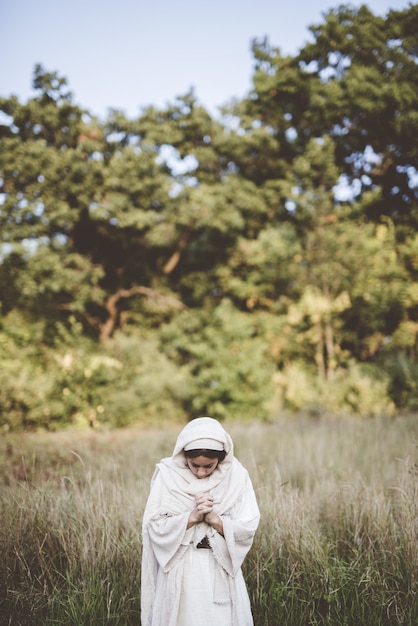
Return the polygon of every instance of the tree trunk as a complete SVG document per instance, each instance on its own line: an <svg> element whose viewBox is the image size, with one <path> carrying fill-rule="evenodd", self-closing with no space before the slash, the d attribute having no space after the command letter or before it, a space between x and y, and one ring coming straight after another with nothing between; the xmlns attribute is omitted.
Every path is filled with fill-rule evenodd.
<svg viewBox="0 0 418 626"><path fill-rule="evenodd" d="M105 341L111 337L118 325L120 313L118 306L118 302L123 298L128 298L135 295L142 295L161 304L164 308L173 308L179 310L186 309L185 305L175 297L169 295L165 295L151 288L142 286L134 286L129 289L120 289L110 296L104 305L108 313L108 318L100 327L100 341Z"/></svg>

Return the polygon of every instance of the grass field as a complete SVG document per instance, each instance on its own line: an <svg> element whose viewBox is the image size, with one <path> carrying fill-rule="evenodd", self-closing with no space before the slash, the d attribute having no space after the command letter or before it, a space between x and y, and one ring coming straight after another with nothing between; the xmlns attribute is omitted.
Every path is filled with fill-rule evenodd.
<svg viewBox="0 0 418 626"><path fill-rule="evenodd" d="M418 625L418 416L410 416L389 420L300 419L276 423L224 424L234 438L236 455L250 471L263 517L255 541L243 568L252 601L255 626L303 626L314 625L369 626ZM104 624L123 626L140 625L140 599L141 519L155 462L170 454L181 425L160 430L133 429L114 432L74 432L3 434L0 445L1 516L0 535L0 624L30 626L59 624L84 626Z"/></svg>

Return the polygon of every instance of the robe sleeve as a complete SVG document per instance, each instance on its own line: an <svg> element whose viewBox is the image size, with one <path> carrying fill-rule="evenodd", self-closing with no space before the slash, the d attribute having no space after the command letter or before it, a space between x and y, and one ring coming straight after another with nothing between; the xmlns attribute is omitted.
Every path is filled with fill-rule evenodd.
<svg viewBox="0 0 418 626"><path fill-rule="evenodd" d="M234 577L240 569L245 558L252 545L255 533L259 524L260 514L251 480L248 475L245 487L241 496L230 511L226 511L221 517L223 522L223 536L215 532L210 538L211 545L215 558L221 567L225 570L228 575Z"/></svg>
<svg viewBox="0 0 418 626"><path fill-rule="evenodd" d="M187 525L190 511L184 511L177 513L170 511L165 511L163 503L165 487L158 470L157 470L152 480L152 484L144 518L143 531L147 534L150 547L157 562L159 567L167 571L172 567L176 560L184 551L185 547L190 543L193 531L193 528L187 529Z"/></svg>
<svg viewBox="0 0 418 626"><path fill-rule="evenodd" d="M167 571L173 566L176 560L184 551L184 547L190 543L191 539L192 528L187 529L187 525L189 516L189 511L181 514L166 516L157 520L151 520L148 526L148 533L151 543L154 555L160 567Z"/></svg>
<svg viewBox="0 0 418 626"><path fill-rule="evenodd" d="M191 529L187 529L189 512L182 512L178 514L169 513L162 508L162 495L164 486L157 468L152 479L150 493L144 514L142 532L142 557L141 580L141 626L151 626L153 606L155 597L158 568L168 571L180 560L189 542L189 533Z"/></svg>

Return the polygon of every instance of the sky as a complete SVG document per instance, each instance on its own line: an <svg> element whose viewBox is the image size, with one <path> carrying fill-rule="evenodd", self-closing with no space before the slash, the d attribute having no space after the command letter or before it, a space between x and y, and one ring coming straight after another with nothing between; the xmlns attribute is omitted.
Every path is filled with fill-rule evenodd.
<svg viewBox="0 0 418 626"><path fill-rule="evenodd" d="M215 0L206 3L199 0L74 0L67 2L56 0L0 0L0 98L16 95L22 103L33 97L32 83L34 66L39 62L46 71L56 72L67 79L75 104L104 119L111 108L121 110L130 118L136 117L149 105L163 108L192 89L198 101L215 117L219 106L244 97L250 88L253 69L251 40L267 37L271 45L280 49L282 54L294 54L312 38L308 26L323 23L323 13L344 3L356 8L365 3L374 14L384 16L391 9L406 9L411 3L407 0L370 0L361 2L333 0Z"/></svg>

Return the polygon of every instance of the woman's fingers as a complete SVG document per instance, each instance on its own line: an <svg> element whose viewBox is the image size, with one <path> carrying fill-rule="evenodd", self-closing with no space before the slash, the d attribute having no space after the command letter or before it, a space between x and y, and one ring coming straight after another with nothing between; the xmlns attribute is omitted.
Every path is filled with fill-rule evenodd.
<svg viewBox="0 0 418 626"><path fill-rule="evenodd" d="M206 504L213 504L213 497L209 494L197 494L195 498L195 501L197 505L208 503Z"/></svg>
<svg viewBox="0 0 418 626"><path fill-rule="evenodd" d="M211 511L213 508L213 503L207 502L203 502L205 503L200 503L197 507L198 511L205 512L205 513Z"/></svg>

